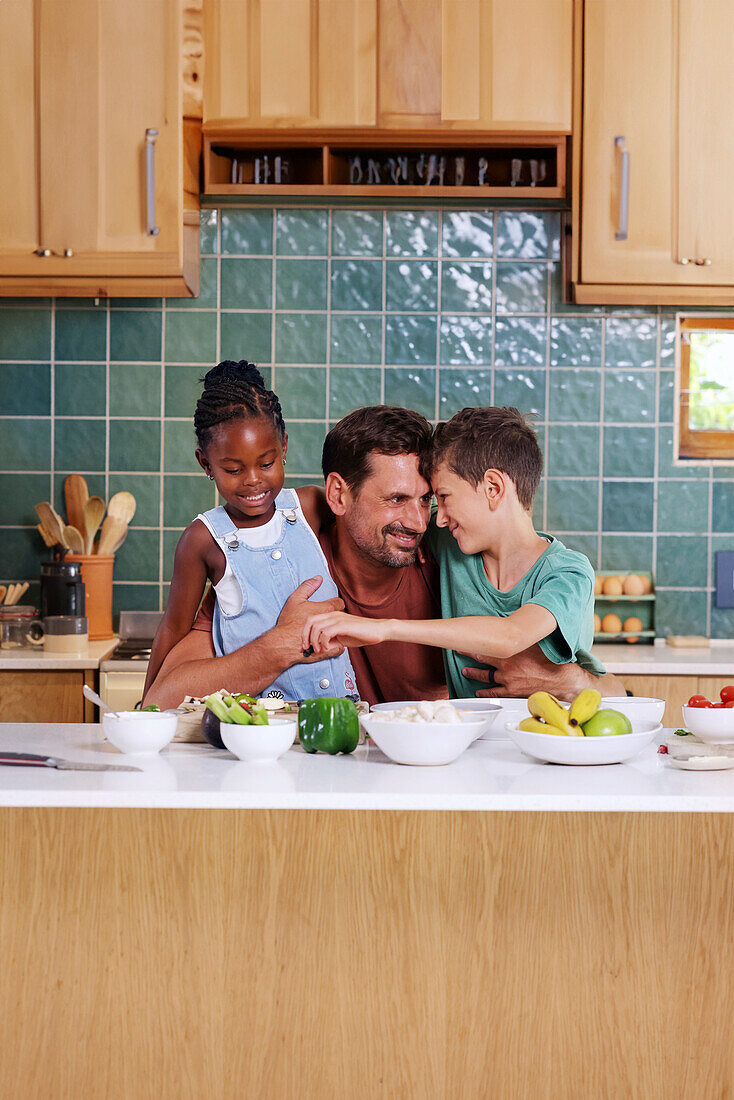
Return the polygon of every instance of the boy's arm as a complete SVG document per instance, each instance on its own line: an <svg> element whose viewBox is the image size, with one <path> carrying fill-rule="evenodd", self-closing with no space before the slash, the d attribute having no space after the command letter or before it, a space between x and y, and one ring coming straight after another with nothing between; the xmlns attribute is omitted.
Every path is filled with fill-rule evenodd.
<svg viewBox="0 0 734 1100"><path fill-rule="evenodd" d="M526 604L507 617L471 616L458 618L430 620L365 619L340 613L316 617L307 623L303 638L304 648L312 646L317 653L336 640L347 646L355 646L375 644L385 641L401 641L417 643L453 650L466 654L480 652L492 657L511 657L551 634L557 627L556 619L546 608L533 604Z"/></svg>

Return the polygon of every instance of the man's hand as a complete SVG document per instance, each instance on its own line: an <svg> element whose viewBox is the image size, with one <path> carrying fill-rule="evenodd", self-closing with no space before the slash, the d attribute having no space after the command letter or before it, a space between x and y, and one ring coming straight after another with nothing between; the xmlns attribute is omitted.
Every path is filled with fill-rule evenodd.
<svg viewBox="0 0 734 1100"><path fill-rule="evenodd" d="M344 651L344 645L333 643L320 652L315 652L308 658L303 657L303 652L307 647L302 645L302 638L307 622L315 616L342 611L345 603L337 596L320 602L312 602L309 597L317 591L322 582L322 577L316 576L305 581L294 591L283 606L275 628L283 645L292 650L293 655L291 663L313 663L320 660L339 656Z"/></svg>
<svg viewBox="0 0 734 1100"><path fill-rule="evenodd" d="M473 659L482 662L490 662L494 670L494 686L476 691L477 697L496 698L525 698L536 691L547 690L561 700L570 701L585 688L594 687L609 696L625 696L625 688L617 678L611 675L600 677L586 671L576 663L555 664L546 657L537 644L512 657L501 659L472 654ZM477 669L467 667L461 671L467 679L486 684L490 682L491 668Z"/></svg>

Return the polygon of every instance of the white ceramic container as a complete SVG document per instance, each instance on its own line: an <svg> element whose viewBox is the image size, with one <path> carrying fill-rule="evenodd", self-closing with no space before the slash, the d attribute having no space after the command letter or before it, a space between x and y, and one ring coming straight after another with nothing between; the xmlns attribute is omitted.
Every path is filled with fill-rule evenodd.
<svg viewBox="0 0 734 1100"><path fill-rule="evenodd" d="M226 748L241 760L251 763L268 763L276 760L289 750L295 741L297 730L297 721L293 720L271 718L268 725L243 725L235 723L220 722L220 733Z"/></svg>
<svg viewBox="0 0 734 1100"><path fill-rule="evenodd" d="M458 710L463 711L465 715L481 713L485 719L484 723L478 726L475 735L475 740L489 736L488 731L494 724L496 719L501 712L501 708L493 700L485 699L451 699L447 701ZM411 701L400 701L375 704L371 706L370 713L378 711L389 711L396 710L409 706L415 706L415 700ZM504 737L504 731L498 735Z"/></svg>
<svg viewBox="0 0 734 1100"><path fill-rule="evenodd" d="M509 736L523 753L537 760L550 763L573 765L596 765L620 763L632 758L653 741L662 728L660 723L641 721L633 722L633 733L627 734L593 737L578 737L522 731L513 720L505 725Z"/></svg>
<svg viewBox="0 0 734 1100"><path fill-rule="evenodd" d="M683 726L705 743L716 744L725 744L734 742L734 708L697 708L683 705L682 709L683 717Z"/></svg>
<svg viewBox="0 0 734 1100"><path fill-rule="evenodd" d="M113 714L102 713L102 726L106 738L122 752L128 754L151 755L157 753L172 740L176 731L178 718L175 712L125 711Z"/></svg>
<svg viewBox="0 0 734 1100"><path fill-rule="evenodd" d="M362 726L382 752L396 763L423 766L434 766L447 764L457 759L478 737L478 729L485 728L489 716L482 712L465 712L463 721L455 723L421 722L407 722L383 720L372 714L360 716ZM383 705L396 710L400 704L394 703Z"/></svg>
<svg viewBox="0 0 734 1100"><path fill-rule="evenodd" d="M666 704L665 700L648 697L602 697L600 709L614 709L626 715L632 723L643 721L662 722Z"/></svg>

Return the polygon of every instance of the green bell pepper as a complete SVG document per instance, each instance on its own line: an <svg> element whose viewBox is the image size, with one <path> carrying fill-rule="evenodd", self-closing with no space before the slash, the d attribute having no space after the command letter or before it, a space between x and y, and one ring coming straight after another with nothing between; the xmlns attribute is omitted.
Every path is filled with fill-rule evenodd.
<svg viewBox="0 0 734 1100"><path fill-rule="evenodd" d="M313 753L320 751L333 755L340 753L351 753L357 747L359 736L359 720L356 706L351 700L343 698L327 698L306 699L299 706L298 722L300 743L306 752Z"/></svg>

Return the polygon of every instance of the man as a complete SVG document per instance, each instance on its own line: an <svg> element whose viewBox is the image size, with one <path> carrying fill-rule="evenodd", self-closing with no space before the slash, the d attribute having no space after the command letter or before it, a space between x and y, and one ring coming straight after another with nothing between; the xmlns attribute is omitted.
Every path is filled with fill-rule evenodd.
<svg viewBox="0 0 734 1100"><path fill-rule="evenodd" d="M306 660L301 649L301 635L306 619L321 611L341 610L367 617L440 618L438 579L436 565L418 550L430 517L431 489L420 469L431 438L431 424L414 411L384 406L361 408L341 420L327 435L323 451L325 494L330 516L324 517L318 538L342 600L310 601L320 585L320 577L303 583L288 599L274 628L236 652L216 658L211 633L213 597L207 596L191 632L169 653L145 700L163 707L176 706L185 695L203 696L222 687L256 694L294 663ZM433 699L447 696L441 650L412 643L384 643L350 651L361 697L371 703L403 699ZM607 695L624 695L624 687L613 676L595 677L573 664L555 666L535 647L509 660L492 662L494 686L477 691L481 696L524 696L541 688L570 699L584 687L595 686ZM490 684L490 670L466 668L467 679Z"/></svg>

